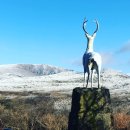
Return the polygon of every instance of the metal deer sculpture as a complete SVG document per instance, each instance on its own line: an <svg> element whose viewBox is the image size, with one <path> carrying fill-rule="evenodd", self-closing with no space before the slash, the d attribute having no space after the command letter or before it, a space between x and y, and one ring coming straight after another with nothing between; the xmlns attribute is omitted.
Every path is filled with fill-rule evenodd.
<svg viewBox="0 0 130 130"><path fill-rule="evenodd" d="M87 48L83 56L83 60L84 74L84 86L88 87L88 82L91 74L91 87L93 87L93 71L96 70L98 78L98 89L100 86L100 76L101 66L102 62L100 54L94 51L93 48L93 43L96 36L97 30L98 32L99 25L97 20L93 21L95 22L97 27L96 28L96 29L92 35L89 35L85 28L85 26L88 20L85 19L83 23L83 29L85 33L85 35L87 39Z"/></svg>

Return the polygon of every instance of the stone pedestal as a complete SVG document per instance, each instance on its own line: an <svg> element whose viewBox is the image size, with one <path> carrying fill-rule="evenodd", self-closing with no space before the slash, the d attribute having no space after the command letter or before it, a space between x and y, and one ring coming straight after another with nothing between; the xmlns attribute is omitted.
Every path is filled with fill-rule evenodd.
<svg viewBox="0 0 130 130"><path fill-rule="evenodd" d="M72 99L72 103L70 115L69 114L68 130L111 130L111 104L110 106L111 101L110 100L110 96L109 89L103 88L76 88L73 90Z"/></svg>

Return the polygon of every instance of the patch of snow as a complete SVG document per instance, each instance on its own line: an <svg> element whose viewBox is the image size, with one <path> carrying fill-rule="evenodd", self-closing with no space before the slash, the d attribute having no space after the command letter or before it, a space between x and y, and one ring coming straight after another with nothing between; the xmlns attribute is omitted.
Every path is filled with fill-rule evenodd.
<svg viewBox="0 0 130 130"><path fill-rule="evenodd" d="M46 65L9 65L3 66L5 65L0 65L0 91L11 91L20 92L27 91L42 92L59 91L64 92L71 93L74 88L77 87L83 87L83 82L84 78L83 73L79 73L72 71L70 71L56 67L54 67ZM110 89L110 93L113 95L117 95L121 96L128 95L130 94L130 76L114 70L107 70L107 69L102 71L101 76L101 85L109 89ZM97 87L97 78L95 73L94 82L94 86L92 87ZM36 74L38 71L39 76ZM44 71L46 73L43 73L43 69Z"/></svg>
<svg viewBox="0 0 130 130"><path fill-rule="evenodd" d="M14 76L18 77L16 76L21 77L27 77L38 76L47 75L54 74L67 71L69 70L65 69L62 68L49 65L41 64L8 64L6 65L0 65L0 75Z"/></svg>

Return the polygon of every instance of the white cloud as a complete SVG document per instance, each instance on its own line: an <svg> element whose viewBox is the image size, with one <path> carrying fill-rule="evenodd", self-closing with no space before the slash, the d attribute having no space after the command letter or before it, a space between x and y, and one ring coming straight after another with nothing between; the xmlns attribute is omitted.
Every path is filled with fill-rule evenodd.
<svg viewBox="0 0 130 130"><path fill-rule="evenodd" d="M128 62L128 65L130 65L130 59Z"/></svg>
<svg viewBox="0 0 130 130"><path fill-rule="evenodd" d="M79 58L75 59L72 61L71 62L72 65L78 66L82 66L82 58Z"/></svg>
<svg viewBox="0 0 130 130"><path fill-rule="evenodd" d="M130 41L129 41L121 47L117 52L117 53L121 53L130 52Z"/></svg>
<svg viewBox="0 0 130 130"><path fill-rule="evenodd" d="M109 52L103 52L101 53L102 59L102 64L105 65L110 65L114 63L115 62L113 53Z"/></svg>

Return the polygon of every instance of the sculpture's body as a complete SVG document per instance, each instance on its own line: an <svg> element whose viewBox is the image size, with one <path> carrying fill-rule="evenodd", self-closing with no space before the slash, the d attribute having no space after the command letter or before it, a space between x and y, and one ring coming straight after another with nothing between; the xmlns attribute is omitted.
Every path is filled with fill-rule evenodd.
<svg viewBox="0 0 130 130"><path fill-rule="evenodd" d="M87 22L86 19L83 23L83 29L85 32L85 34L87 38L87 47L86 51L83 56L83 60L84 74L84 80L86 88L88 85L88 83L90 76L91 73L91 88L93 85L93 70L96 70L98 78L98 89L100 86L100 77L101 65L102 63L100 54L99 54L96 52L94 52L93 47L94 38L96 37L96 33L98 29L98 23L96 20L97 27L95 31L92 36L87 33L87 30L86 32L84 25L85 27L85 23Z"/></svg>

